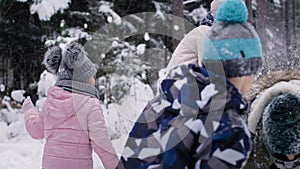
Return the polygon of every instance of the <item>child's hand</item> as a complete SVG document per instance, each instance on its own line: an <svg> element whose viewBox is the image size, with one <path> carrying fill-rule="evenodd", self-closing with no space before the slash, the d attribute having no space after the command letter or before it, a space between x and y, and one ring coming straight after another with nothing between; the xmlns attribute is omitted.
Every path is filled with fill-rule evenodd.
<svg viewBox="0 0 300 169"><path fill-rule="evenodd" d="M24 113L30 109L34 107L34 106L32 102L30 97L28 95L27 97L24 101L22 107Z"/></svg>

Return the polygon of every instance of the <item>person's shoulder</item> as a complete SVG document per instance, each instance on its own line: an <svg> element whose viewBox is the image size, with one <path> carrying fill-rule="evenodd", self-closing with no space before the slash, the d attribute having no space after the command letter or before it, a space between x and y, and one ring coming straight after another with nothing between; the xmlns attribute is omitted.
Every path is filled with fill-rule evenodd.
<svg viewBox="0 0 300 169"><path fill-rule="evenodd" d="M82 99L84 99L84 104L82 104L82 108L85 110L89 110L85 112L88 115L95 113L99 113L98 112L103 110L103 108L102 108L100 100L96 99L98 98L87 96L83 96Z"/></svg>
<svg viewBox="0 0 300 169"><path fill-rule="evenodd" d="M202 35L206 35L206 33L212 28L209 26L205 25L201 25L197 27L193 29L193 30L188 33L188 36L193 36L197 34L197 35L202 34Z"/></svg>
<svg viewBox="0 0 300 169"><path fill-rule="evenodd" d="M86 98L88 103L95 104L100 104L100 100L98 98L90 96L84 95L82 96Z"/></svg>
<svg viewBox="0 0 300 169"><path fill-rule="evenodd" d="M211 29L211 26L203 25L201 25L193 29L193 31L207 31Z"/></svg>
<svg viewBox="0 0 300 169"><path fill-rule="evenodd" d="M210 30L211 28L211 26L203 25L201 25L193 29L199 30L197 31L202 30Z"/></svg>

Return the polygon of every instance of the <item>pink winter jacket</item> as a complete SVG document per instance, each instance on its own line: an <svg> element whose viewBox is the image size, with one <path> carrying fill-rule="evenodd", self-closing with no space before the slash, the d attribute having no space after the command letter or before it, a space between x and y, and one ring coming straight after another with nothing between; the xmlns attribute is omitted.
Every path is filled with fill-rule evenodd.
<svg viewBox="0 0 300 169"><path fill-rule="evenodd" d="M46 143L44 147L44 151L42 165L43 169L93 169L92 148L97 153L106 169L114 169L118 162L118 158L113 147L105 125L104 117L98 100L89 96L69 92L59 87L53 87L48 90L48 97L41 112L38 112L32 104L24 110L26 129L31 136L36 139L46 138Z"/></svg>

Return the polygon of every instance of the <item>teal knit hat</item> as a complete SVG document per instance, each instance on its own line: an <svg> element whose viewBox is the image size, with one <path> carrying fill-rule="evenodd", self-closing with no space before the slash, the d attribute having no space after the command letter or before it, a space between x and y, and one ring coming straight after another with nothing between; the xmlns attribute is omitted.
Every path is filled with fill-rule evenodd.
<svg viewBox="0 0 300 169"><path fill-rule="evenodd" d="M300 153L300 98L294 95L290 94L282 94L282 95L275 97L269 104L265 109L263 114L262 125L263 125L262 130L263 139L267 149L272 153L287 154L292 154L296 155Z"/></svg>
<svg viewBox="0 0 300 169"><path fill-rule="evenodd" d="M203 62L205 67L210 70L216 68L217 62L221 62L225 73L226 77L236 77L254 75L259 71L262 65L262 48L260 40L254 28L247 21L248 17L248 13L247 8L245 4L242 0L225 0L219 7L216 13L216 23L212 27L211 31L208 34L208 40L204 40L203 55Z"/></svg>

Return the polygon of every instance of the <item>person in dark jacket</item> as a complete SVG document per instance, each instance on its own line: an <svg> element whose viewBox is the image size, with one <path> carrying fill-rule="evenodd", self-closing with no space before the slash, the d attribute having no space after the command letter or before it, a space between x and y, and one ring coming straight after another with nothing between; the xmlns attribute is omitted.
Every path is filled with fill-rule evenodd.
<svg viewBox="0 0 300 169"><path fill-rule="evenodd" d="M265 109L263 114L262 125L262 133L263 141L266 147L266 148L273 158L273 163L270 167L270 169L300 169L300 99L299 95L289 94L291 93L286 93L273 98L269 105Z"/></svg>
<svg viewBox="0 0 300 169"><path fill-rule="evenodd" d="M300 169L300 97L300 80L292 80L288 81L281 81L274 84L260 93L253 102L251 106L251 111L248 118L248 127L250 131L255 136L253 137L262 141L258 143L255 150L260 149L266 149L266 157L262 160L255 158L262 156L262 152L253 157L256 163L266 168L270 165L269 169Z"/></svg>
<svg viewBox="0 0 300 169"><path fill-rule="evenodd" d="M249 131L246 124L241 116L246 112L248 106L242 95L246 93L254 79L255 74L259 71L262 64L262 54L260 40L252 26L246 22L247 18L247 9L244 3L239 0L227 0L222 3L217 12L216 17L216 21L208 35L208 39L204 43L203 64L206 68L193 64L178 66L171 70L166 77L161 83L160 94L148 104L135 124L125 145L122 156L117 168L121 169L125 168L132 169L153 168L173 169L180 168L223 169L236 169L244 167L250 154L252 145Z"/></svg>

